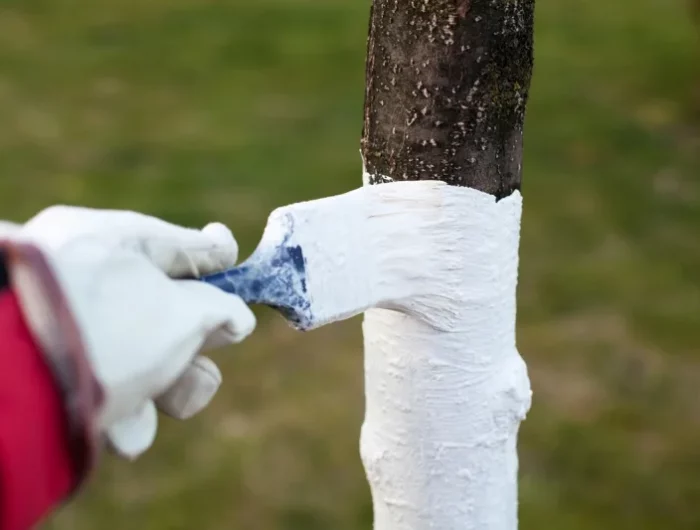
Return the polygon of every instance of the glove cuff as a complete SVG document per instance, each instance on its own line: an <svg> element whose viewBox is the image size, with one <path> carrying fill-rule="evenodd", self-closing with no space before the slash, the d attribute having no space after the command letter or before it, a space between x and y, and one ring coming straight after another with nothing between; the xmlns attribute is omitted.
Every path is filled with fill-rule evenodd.
<svg viewBox="0 0 700 530"><path fill-rule="evenodd" d="M0 241L0 266L6 281L16 293L26 322L40 347L62 398L68 427L68 442L76 480L74 492L81 486L96 464L101 445L97 424L99 410L104 400L104 391L93 373L79 330L60 285L46 256L38 247L28 242Z"/></svg>

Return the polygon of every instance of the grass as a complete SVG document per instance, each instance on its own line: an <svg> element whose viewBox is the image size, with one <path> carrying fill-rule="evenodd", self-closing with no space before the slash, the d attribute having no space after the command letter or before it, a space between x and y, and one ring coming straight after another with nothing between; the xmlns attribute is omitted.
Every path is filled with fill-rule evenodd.
<svg viewBox="0 0 700 530"><path fill-rule="evenodd" d="M698 101L700 41L681 0L622 0L606 3L577 0L538 0L535 75L526 129L525 201L519 295L519 346L530 367L535 392L534 407L521 432L521 529L695 529L700 527L700 255L700 138ZM257 243L268 211L279 205L347 190L358 185L367 2L302 0L215 1L211 0L4 0L0 5L0 207L3 217L22 221L41 208L59 202L141 210L192 226L219 219L234 228L246 254ZM304 335L295 334L270 312L261 311L260 332L244 345L219 355L227 384L211 409L187 426L166 420L155 448L135 465L107 459L88 492L48 523L54 530L99 528L313 530L371 528L371 504L357 449L363 412L361 339L357 320Z"/></svg>

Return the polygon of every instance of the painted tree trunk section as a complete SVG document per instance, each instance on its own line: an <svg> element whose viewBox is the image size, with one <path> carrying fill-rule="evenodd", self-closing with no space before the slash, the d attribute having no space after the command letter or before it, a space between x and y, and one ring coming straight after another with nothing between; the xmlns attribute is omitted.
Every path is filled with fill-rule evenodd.
<svg viewBox="0 0 700 530"><path fill-rule="evenodd" d="M373 0L368 45L366 91L362 149L365 185L414 180L439 180L479 191L459 204L464 218L454 224L451 249L435 259L453 263L443 280L454 287L434 295L433 320L444 313L446 325L437 327L401 310L371 309L364 314L366 414L361 437L361 454L372 492L375 530L515 530L517 526L517 437L519 426L530 406L531 391L525 365L515 346L516 293L521 202L520 191L524 118L533 62L534 0ZM435 204L435 217L443 223L446 210L454 215L454 205ZM446 298L460 311L448 314L444 310ZM394 241L393 246L411 245L411 237ZM414 279L419 283L435 272L427 270Z"/></svg>

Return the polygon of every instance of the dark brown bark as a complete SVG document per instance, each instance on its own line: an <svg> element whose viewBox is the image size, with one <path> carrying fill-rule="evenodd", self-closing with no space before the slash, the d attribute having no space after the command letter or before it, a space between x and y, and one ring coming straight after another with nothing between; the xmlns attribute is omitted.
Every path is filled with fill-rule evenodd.
<svg viewBox="0 0 700 530"><path fill-rule="evenodd" d="M468 186L502 198L520 188L522 162L523 124L533 64L534 0L373 0L368 43L364 128L362 140L362 152L371 183L406 180L441 180L454 185Z"/></svg>

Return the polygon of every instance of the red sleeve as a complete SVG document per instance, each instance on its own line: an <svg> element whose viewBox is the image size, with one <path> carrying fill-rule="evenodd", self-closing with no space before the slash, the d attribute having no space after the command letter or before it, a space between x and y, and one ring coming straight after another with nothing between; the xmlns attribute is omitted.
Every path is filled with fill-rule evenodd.
<svg viewBox="0 0 700 530"><path fill-rule="evenodd" d="M0 291L0 530L28 530L46 515L69 494L74 484L73 468L69 453L64 415L58 392L49 371L22 318L17 300L11 290Z"/></svg>

